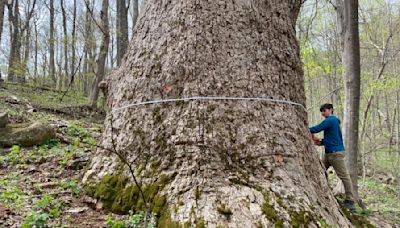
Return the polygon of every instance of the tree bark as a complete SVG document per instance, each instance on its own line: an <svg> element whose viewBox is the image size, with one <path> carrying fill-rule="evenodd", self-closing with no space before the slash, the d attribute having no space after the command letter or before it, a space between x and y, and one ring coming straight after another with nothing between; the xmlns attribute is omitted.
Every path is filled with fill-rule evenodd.
<svg viewBox="0 0 400 228"><path fill-rule="evenodd" d="M50 61L49 59L50 67L50 77L53 82L54 85L58 84L57 83L57 79L55 73L55 47L54 42L55 44L54 31L54 0L49 0L50 21L49 49L50 55Z"/></svg>
<svg viewBox="0 0 400 228"><path fill-rule="evenodd" d="M129 172L111 151L115 150L127 154L127 159L140 177L139 181L150 209L158 214L158 227L172 227L176 224L235 227L301 226L315 226L321 221L341 227L349 227L349 223L342 214L327 184L322 167L308 137L307 112L300 107L286 104L253 101L194 101L142 106L110 113L106 121L101 146L98 150L84 178L89 194L103 201L105 206L116 211L143 210L143 202L138 197L137 188L129 180ZM135 34L122 64L108 79L108 108L115 109L131 103L168 98L177 98L197 96L263 97L271 96L305 104L304 84L298 44L295 38L295 24L301 1L280 0L260 1L161 1L149 0L145 3ZM110 191L114 194L104 194Z"/></svg>
<svg viewBox="0 0 400 228"><path fill-rule="evenodd" d="M68 64L69 59L68 56L69 56L68 51L68 43L69 41L67 29L67 16L65 6L65 0L61 0L62 21L63 27L63 31L64 35L63 44L64 54L63 58L64 62L64 75L62 81L61 79L62 84L61 88L67 88L68 86L69 78L68 73L69 75Z"/></svg>
<svg viewBox="0 0 400 228"><path fill-rule="evenodd" d="M0 0L0 45L1 43L1 39L3 30L4 18L4 13L6 4L6 0Z"/></svg>
<svg viewBox="0 0 400 228"><path fill-rule="evenodd" d="M344 133L343 135L346 148L348 155L348 168L352 182L356 200L359 200L358 191L358 165L357 160L358 156L359 124L360 89L360 46L359 39L358 16L358 0L346 0L344 3L344 37L343 60L343 65L345 69L344 73L345 91L345 99L344 118L343 125Z"/></svg>
<svg viewBox="0 0 400 228"><path fill-rule="evenodd" d="M139 1L137 0L133 0L133 8L132 25L132 36L133 36L139 13Z"/></svg>
<svg viewBox="0 0 400 228"><path fill-rule="evenodd" d="M75 0L73 2L73 20L72 24L71 45L72 52L71 59L71 71L70 75L72 76L75 74L76 62L76 39L77 41L76 32L76 26L77 8L77 1Z"/></svg>
<svg viewBox="0 0 400 228"><path fill-rule="evenodd" d="M117 6L117 58L117 65L119 66L126 51L128 46L128 26L127 9L125 0L120 0L116 2Z"/></svg>
<svg viewBox="0 0 400 228"><path fill-rule="evenodd" d="M34 58L34 76L35 80L38 80L38 45L39 47L38 40L39 42L38 36L37 21L34 21L35 40ZM46 73L44 70L42 73L42 77L44 77Z"/></svg>
<svg viewBox="0 0 400 228"><path fill-rule="evenodd" d="M103 0L102 2L101 21L102 41L100 48L100 52L97 61L96 75L93 82L92 87L91 100L90 100L92 108L96 108L99 92L99 86L98 88L99 83L103 80L105 72L106 60L108 52L109 40L110 39L109 34L108 10L108 4L109 4L108 0Z"/></svg>
<svg viewBox="0 0 400 228"><path fill-rule="evenodd" d="M12 82L16 80L21 69L21 57L20 55L21 39L19 23L19 0L9 1L8 7L10 24L11 31L10 34L11 45L10 50L8 70L8 81Z"/></svg>

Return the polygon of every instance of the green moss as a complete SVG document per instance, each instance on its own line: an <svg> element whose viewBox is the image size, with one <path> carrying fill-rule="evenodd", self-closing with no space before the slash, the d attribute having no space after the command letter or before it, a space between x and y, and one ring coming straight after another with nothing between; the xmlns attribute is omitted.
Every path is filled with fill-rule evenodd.
<svg viewBox="0 0 400 228"><path fill-rule="evenodd" d="M191 228L191 222L189 221L184 223L184 228Z"/></svg>
<svg viewBox="0 0 400 228"><path fill-rule="evenodd" d="M285 206L281 197L278 193L275 193L276 199L277 202L279 206L286 209L286 206Z"/></svg>
<svg viewBox="0 0 400 228"><path fill-rule="evenodd" d="M263 193L265 202L263 205L262 210L264 214L270 222L273 222L275 227L284 227L284 220L280 219L280 218L277 211L275 209L271 204L269 196L267 193Z"/></svg>
<svg viewBox="0 0 400 228"><path fill-rule="evenodd" d="M177 222L172 221L171 216L168 210L161 215L161 216L158 221L157 227L160 228L181 228L181 225Z"/></svg>
<svg viewBox="0 0 400 228"><path fill-rule="evenodd" d="M229 219L232 214L233 214L232 211L223 204L221 204L218 208L217 206L217 211L221 214L225 216Z"/></svg>
<svg viewBox="0 0 400 228"><path fill-rule="evenodd" d="M146 210L146 206L140 193L139 188L135 185L129 184L129 179L122 174L118 174L114 175L105 175L97 185L88 185L85 187L87 194L103 202L104 207L114 212L127 213L131 210L135 212ZM159 216L159 222L169 225L167 226L158 226L161 227L172 227L173 222L171 222L170 214L167 209L167 200L165 196L160 194L162 190L176 175L169 176L161 175L159 179L150 185L141 186L143 193L151 211Z"/></svg>
<svg viewBox="0 0 400 228"><path fill-rule="evenodd" d="M279 220L275 222L274 227L277 228L284 228L285 226L284 225L284 221L283 220Z"/></svg>
<svg viewBox="0 0 400 228"><path fill-rule="evenodd" d="M154 118L156 123L160 123L162 120L161 110L160 107L155 107L153 110L153 118Z"/></svg>
<svg viewBox="0 0 400 228"><path fill-rule="evenodd" d="M303 211L299 212L293 211L289 211L290 217L291 215L291 220L289 223L294 227L299 227L303 225L305 226L303 227L308 227L309 224L312 219L312 215L311 217L308 212Z"/></svg>
<svg viewBox="0 0 400 228"><path fill-rule="evenodd" d="M198 201L200 199L201 193L197 185L195 193L195 200Z"/></svg>
<svg viewBox="0 0 400 228"><path fill-rule="evenodd" d="M182 105L186 102L183 101L179 101L175 102L177 106Z"/></svg>
<svg viewBox="0 0 400 228"><path fill-rule="evenodd" d="M371 228L376 227L370 223L365 217L350 213L344 206L340 203L341 208L345 215L349 220L355 227Z"/></svg>
<svg viewBox="0 0 400 228"><path fill-rule="evenodd" d="M205 222L203 218L200 218L196 219L196 228L206 228Z"/></svg>

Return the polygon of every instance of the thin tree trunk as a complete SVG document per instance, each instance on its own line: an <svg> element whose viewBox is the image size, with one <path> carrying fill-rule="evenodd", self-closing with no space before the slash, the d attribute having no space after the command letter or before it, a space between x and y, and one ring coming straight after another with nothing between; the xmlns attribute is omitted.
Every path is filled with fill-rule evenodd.
<svg viewBox="0 0 400 228"><path fill-rule="evenodd" d="M62 19L63 27L64 39L63 39L64 57L63 55L64 63L64 72L63 81L62 79L63 86L60 87L62 88L67 88L69 80L68 61L69 61L68 54L68 43L69 41L67 29L67 18L65 6L65 0L61 0Z"/></svg>
<svg viewBox="0 0 400 228"><path fill-rule="evenodd" d="M6 4L6 0L0 0L0 45L1 43L2 34L3 30L4 18L4 13Z"/></svg>
<svg viewBox="0 0 400 228"><path fill-rule="evenodd" d="M18 75L17 74L20 69L20 58L21 36L20 38L19 16L19 0L16 0L11 2L11 4L8 4L9 17L10 23L10 27L12 32L10 33L11 39L11 45L9 58L8 73L8 81L12 82L16 80Z"/></svg>
<svg viewBox="0 0 400 228"><path fill-rule="evenodd" d="M345 88L345 102L343 126L344 132L344 141L348 155L348 168L352 182L356 200L359 200L358 191L358 165L357 161L358 157L358 141L359 137L358 133L359 128L358 124L359 120L360 92L360 48L358 22L358 0L346 0L344 3L344 40L343 59L343 63L345 70L344 76Z"/></svg>
<svg viewBox="0 0 400 228"><path fill-rule="evenodd" d="M127 49L128 45L128 26L127 9L125 0L119 0L116 2L117 6L117 32L116 30L117 38L117 66L120 66L123 57Z"/></svg>
<svg viewBox="0 0 400 228"><path fill-rule="evenodd" d="M108 10L108 0L103 0L102 3L101 20L102 42L100 47L100 51L99 56L97 60L97 66L95 79L94 79L92 87L91 100L91 106L94 110L97 106L97 102L99 93L99 86L98 88L99 83L103 80L105 72L106 60L108 52L109 40L109 33Z"/></svg>
<svg viewBox="0 0 400 228"><path fill-rule="evenodd" d="M38 36L37 23L38 22L34 21L35 40L34 59L34 77L37 81L38 79L38 44ZM45 71L43 71L42 76L45 76Z"/></svg>
<svg viewBox="0 0 400 228"><path fill-rule="evenodd" d="M77 1L75 0L73 2L73 16L72 29L71 40L72 42L71 47L72 51L71 62L71 71L70 76L74 75L76 66L76 43L77 39L76 34L76 27L77 9Z"/></svg>
<svg viewBox="0 0 400 228"><path fill-rule="evenodd" d="M135 27L137 23L139 12L139 0L133 0L133 8L132 25L132 36L133 36L135 29Z"/></svg>
<svg viewBox="0 0 400 228"><path fill-rule="evenodd" d="M54 35L55 31L54 24L55 17L54 12L54 0L49 0L50 21L49 49L50 55L50 61L49 59L50 67L50 77L54 85L58 84L57 83L57 79L55 73L56 69L55 71L55 40Z"/></svg>
<svg viewBox="0 0 400 228"><path fill-rule="evenodd" d="M397 112L397 138L396 143L397 147L397 153L396 159L397 163L396 167L400 167L400 92L398 89L396 92L396 107L398 111ZM396 181L398 182L398 195L400 198L400 181ZM399 180L400 180L400 172L394 172L398 174L397 175L396 179Z"/></svg>

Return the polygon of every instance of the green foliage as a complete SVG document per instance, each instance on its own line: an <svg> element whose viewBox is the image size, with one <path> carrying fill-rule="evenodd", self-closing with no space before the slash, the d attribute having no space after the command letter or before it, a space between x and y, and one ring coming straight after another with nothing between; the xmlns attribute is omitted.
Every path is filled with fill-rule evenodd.
<svg viewBox="0 0 400 228"><path fill-rule="evenodd" d="M107 219L106 222L107 227L112 228L125 228L125 226L124 222L120 221L116 221L112 216L113 215L109 214Z"/></svg>
<svg viewBox="0 0 400 228"><path fill-rule="evenodd" d="M44 143L44 144L39 147L42 149L51 149L55 147L58 147L60 145L60 141L57 139L50 139L48 140Z"/></svg>
<svg viewBox="0 0 400 228"><path fill-rule="evenodd" d="M363 210L360 208L356 208L355 215L366 217L370 215L374 211L378 211L386 219L394 223L399 224L400 222L400 199L398 196L398 192L395 186L390 185L374 180L370 179L366 179L364 183L361 179L359 182L360 197L362 198L365 204L369 207L367 210Z"/></svg>
<svg viewBox="0 0 400 228"><path fill-rule="evenodd" d="M7 189L3 190L0 194L0 203L2 203L6 205L9 205L14 207L19 208L23 206L23 202L26 196L25 195L22 190L16 187L9 186Z"/></svg>
<svg viewBox="0 0 400 228"><path fill-rule="evenodd" d="M91 135L87 130L86 128L82 127L81 123L78 121L74 121L65 128L63 129L63 133L67 135L68 136L75 137L86 138L91 137Z"/></svg>
<svg viewBox="0 0 400 228"><path fill-rule="evenodd" d="M13 165L19 165L19 166L35 162L38 158L45 151L41 149L31 149L33 150L22 149L18 146L13 146L10 153L6 154L7 155L0 156L0 160Z"/></svg>
<svg viewBox="0 0 400 228"><path fill-rule="evenodd" d="M16 153L20 151L20 147L17 145L13 145L11 148L11 152L12 152Z"/></svg>
<svg viewBox="0 0 400 228"><path fill-rule="evenodd" d="M76 194L78 194L82 191L81 190L77 181L75 180L68 180L70 181L62 182L60 183L60 187L64 189L67 189L72 191Z"/></svg>
<svg viewBox="0 0 400 228"><path fill-rule="evenodd" d="M39 228L43 228L47 227L46 224L47 220L52 216L45 212L34 211L32 211L28 213L28 215L25 220L22 224L21 227L24 228L29 228L34 227Z"/></svg>
<svg viewBox="0 0 400 228"><path fill-rule="evenodd" d="M144 226L145 218L145 213L144 211L138 212L140 213L135 214L131 211L130 210L129 215L126 219L121 221L117 220L110 213L108 216L106 222L107 227L114 228L141 228ZM154 220L155 214L151 214L148 216L147 227L148 228L155 228Z"/></svg>

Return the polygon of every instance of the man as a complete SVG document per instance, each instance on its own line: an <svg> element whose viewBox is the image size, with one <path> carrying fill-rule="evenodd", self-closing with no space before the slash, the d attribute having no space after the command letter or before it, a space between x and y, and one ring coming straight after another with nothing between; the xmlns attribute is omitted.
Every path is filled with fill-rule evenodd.
<svg viewBox="0 0 400 228"><path fill-rule="evenodd" d="M345 149L343 143L342 135L340 127L340 121L337 117L333 115L333 104L323 104L320 109L320 111L325 120L320 123L320 124L310 128L309 130L312 134L317 133L324 131L324 137L319 144L324 145L325 149L325 153L323 157L323 162L326 169L332 166L344 185L346 196L345 203L345 207L351 211L354 211L354 197L351 179L347 170L345 162Z"/></svg>

